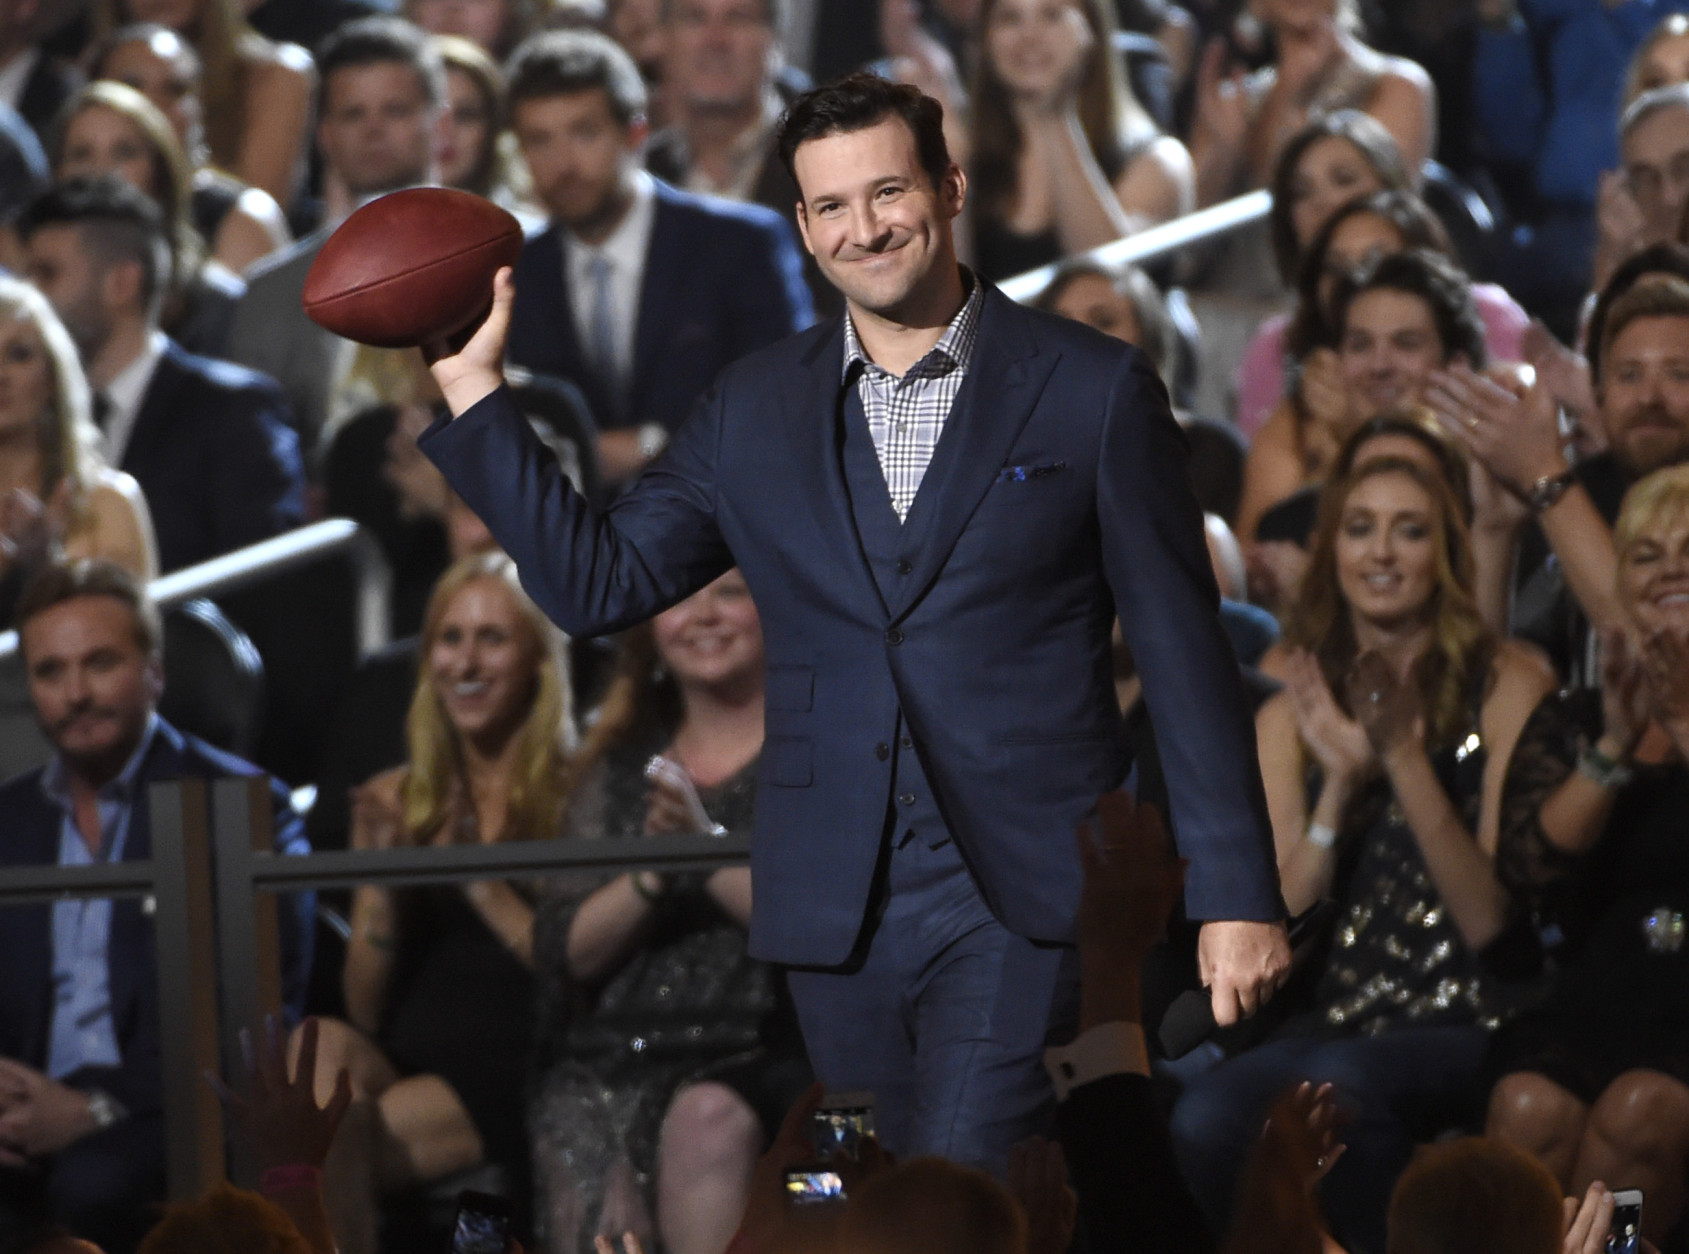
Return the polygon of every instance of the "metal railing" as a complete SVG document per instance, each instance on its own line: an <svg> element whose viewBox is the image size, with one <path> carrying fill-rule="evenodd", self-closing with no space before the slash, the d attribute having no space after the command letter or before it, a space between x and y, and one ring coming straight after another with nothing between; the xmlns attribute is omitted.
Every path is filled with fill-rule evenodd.
<svg viewBox="0 0 1689 1254"><path fill-rule="evenodd" d="M157 783L149 789L151 860L76 867L10 867L0 872L0 907L70 898L141 897L153 923L157 966L161 1060L169 1191L175 1200L190 1200L226 1177L252 1184L249 1164L228 1157L222 1112L203 1074L213 1072L239 1088L240 1029L258 1031L264 1014L278 1012L282 1000L275 893L370 883L397 886L497 878L537 878L563 870L696 870L746 862L749 841L688 836L644 838L638 842L555 840L344 851L282 857L274 854L270 780L256 776Z"/></svg>
<svg viewBox="0 0 1689 1254"><path fill-rule="evenodd" d="M356 591L356 630L360 656L367 656L388 644L390 635L391 570L377 543L360 525L350 519L327 519L157 578L149 584L149 592L161 610L202 597L212 598L239 590L329 557L344 554L353 563ZM0 660L14 655L19 645L16 631L0 632Z"/></svg>
<svg viewBox="0 0 1689 1254"><path fill-rule="evenodd" d="M1080 255L1009 278L999 285L1003 293L1022 303L1037 297L1062 265L1083 260L1109 266L1144 263L1194 245L1206 243L1262 220L1270 213L1272 202L1270 191L1259 190L1172 220L1100 246Z"/></svg>

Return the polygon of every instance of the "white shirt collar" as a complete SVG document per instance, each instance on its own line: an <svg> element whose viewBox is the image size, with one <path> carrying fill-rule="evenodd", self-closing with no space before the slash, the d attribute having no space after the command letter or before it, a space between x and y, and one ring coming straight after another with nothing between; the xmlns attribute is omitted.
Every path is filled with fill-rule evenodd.
<svg viewBox="0 0 1689 1254"><path fill-rule="evenodd" d="M41 58L42 54L38 47L30 47L0 68L0 101L17 109L30 78Z"/></svg>
<svg viewBox="0 0 1689 1254"><path fill-rule="evenodd" d="M163 332L155 328L149 334L141 353L114 376L103 390L110 407L105 424L105 448L109 464L115 468L121 465L144 399L159 360L169 342Z"/></svg>

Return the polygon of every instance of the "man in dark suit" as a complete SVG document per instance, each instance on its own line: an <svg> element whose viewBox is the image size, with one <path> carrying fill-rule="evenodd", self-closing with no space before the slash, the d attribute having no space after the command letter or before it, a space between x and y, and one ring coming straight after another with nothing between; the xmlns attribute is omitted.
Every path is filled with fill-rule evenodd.
<svg viewBox="0 0 1689 1254"><path fill-rule="evenodd" d="M760 609L767 648L766 735L759 767L751 952L785 964L816 1073L831 1087L875 1089L887 1148L996 1164L1051 1104L1040 1052L1076 1013L1073 933L1081 876L1070 833L1099 795L1120 785L1129 767L1110 668L1110 625L1118 612L1154 718L1179 846L1191 862L1185 905L1202 927L1199 959L1221 1023L1252 1012L1285 974L1289 955L1248 706L1225 634L1179 432L1158 377L1136 348L1015 304L957 265L951 229L967 185L945 148L938 104L911 88L861 74L800 98L783 125L780 146L802 192L799 221L809 248L847 299L847 315L729 366L655 465L603 516L592 515L529 436L498 375L514 292L501 281L489 320L457 355L437 348L434 371L455 418L420 441L518 564L533 597L571 634L600 634L646 618L737 564Z"/></svg>
<svg viewBox="0 0 1689 1254"><path fill-rule="evenodd" d="M239 366L189 355L158 329L158 311L169 267L164 231L155 206L143 194L112 178L72 180L45 193L26 210L16 226L25 246L27 275L51 301L80 350L110 462L134 476L148 499L163 571L199 562L276 535L302 522L304 485L299 446L285 401L275 381Z"/></svg>
<svg viewBox="0 0 1689 1254"><path fill-rule="evenodd" d="M47 0L8 0L0 6L0 102L15 109L44 141L61 107L83 82L81 74L42 48L40 42L60 10Z"/></svg>
<svg viewBox="0 0 1689 1254"><path fill-rule="evenodd" d="M510 116L535 186L553 221L525 246L517 268L518 302L509 343L510 360L536 372L572 380L584 391L598 427L600 462L609 480L626 480L653 457L723 365L808 325L814 317L799 250L789 224L771 210L678 192L640 169L639 155L647 135L645 87L631 58L608 38L588 32L552 32L533 37L513 54L509 79Z"/></svg>
<svg viewBox="0 0 1689 1254"><path fill-rule="evenodd" d="M162 1089L154 941L143 901L84 899L0 910L0 1178L46 1198L57 1217L113 1254L129 1249L150 1224L164 1192ZM148 786L160 781L254 775L258 769L177 731L155 714L163 680L159 613L129 574L106 563L46 567L23 592L17 617L33 707L55 753L48 765L0 785L0 866L97 864L150 858ZM311 896L292 896L280 913L284 998L295 1017L301 1008L310 957ZM307 853L302 822L279 784L272 789L276 853Z"/></svg>

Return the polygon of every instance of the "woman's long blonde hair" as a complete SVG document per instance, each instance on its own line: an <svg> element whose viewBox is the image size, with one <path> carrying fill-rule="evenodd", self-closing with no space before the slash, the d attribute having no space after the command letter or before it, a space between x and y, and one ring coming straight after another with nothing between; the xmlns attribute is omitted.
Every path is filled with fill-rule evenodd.
<svg viewBox="0 0 1689 1254"><path fill-rule="evenodd" d="M533 698L520 730L514 778L510 782L507 821L494 840L549 838L557 834L570 777L567 764L575 742L570 675L563 637L521 588L514 563L501 552L468 556L452 565L437 583L427 606L419 651L419 674L407 721L409 760L402 793L406 831L415 843L426 843L462 812L465 765L461 745L434 685L428 659L449 606L467 585L479 579L495 579L507 589L526 626L537 658Z"/></svg>
<svg viewBox="0 0 1689 1254"><path fill-rule="evenodd" d="M1347 680L1359 651L1350 607L1342 592L1337 570L1336 543L1347 501L1359 485L1380 475L1395 474L1409 478L1430 497L1436 556L1435 586L1427 612L1432 641L1415 669L1425 709L1428 748L1440 748L1469 732L1473 694L1486 675L1494 652L1495 635L1483 622L1473 595L1474 563L1468 532L1452 486L1411 461L1390 457L1367 462L1322 490L1308 573L1285 627L1284 643L1311 651L1340 707L1348 711Z"/></svg>
<svg viewBox="0 0 1689 1254"><path fill-rule="evenodd" d="M43 470L40 498L47 501L62 481L69 481L72 519L81 517L93 480L104 461L100 451L100 434L92 419L91 396L74 341L44 296L33 285L8 277L0 277L0 323L26 323L36 329L51 364L53 383L51 400L37 421Z"/></svg>

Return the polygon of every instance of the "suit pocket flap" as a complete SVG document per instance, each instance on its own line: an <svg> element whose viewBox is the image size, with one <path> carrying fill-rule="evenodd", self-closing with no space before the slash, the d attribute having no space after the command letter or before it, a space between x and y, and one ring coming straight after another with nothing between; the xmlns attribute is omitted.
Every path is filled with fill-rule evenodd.
<svg viewBox="0 0 1689 1254"><path fill-rule="evenodd" d="M765 701L767 709L796 712L809 712L813 707L814 669L808 666L794 665L768 666L765 683Z"/></svg>
<svg viewBox="0 0 1689 1254"><path fill-rule="evenodd" d="M809 737L772 736L765 739L758 768L759 780L770 785L789 787L807 787L812 783L813 743Z"/></svg>

